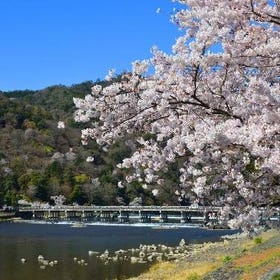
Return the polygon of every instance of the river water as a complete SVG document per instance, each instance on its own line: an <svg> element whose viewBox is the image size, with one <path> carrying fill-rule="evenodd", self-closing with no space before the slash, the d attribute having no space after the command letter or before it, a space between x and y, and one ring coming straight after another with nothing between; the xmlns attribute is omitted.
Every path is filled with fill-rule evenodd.
<svg viewBox="0 0 280 280"><path fill-rule="evenodd" d="M0 280L92 280L115 279L125 279L131 276L136 276L148 269L150 264L132 264L127 261L105 264L94 256L88 256L88 250L103 252L107 249L110 251L121 249L136 248L141 244L164 244L170 246L174 246L178 244L183 237L187 243L195 243L219 240L221 235L232 233L232 231L224 230L210 230L192 227L175 227L163 228L141 225L89 225L79 228L72 227L68 224L49 224L27 223L0 223ZM42 255L49 260L57 260L58 264L52 267L47 266L45 269L41 269L37 259L38 255ZM85 260L89 265L83 266L79 265L73 261L74 257ZM26 259L26 263L21 262L22 257Z"/></svg>

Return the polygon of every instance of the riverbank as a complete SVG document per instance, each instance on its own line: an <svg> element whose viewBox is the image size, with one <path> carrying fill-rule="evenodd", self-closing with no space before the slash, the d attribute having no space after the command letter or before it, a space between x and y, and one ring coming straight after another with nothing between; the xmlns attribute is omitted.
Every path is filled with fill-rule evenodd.
<svg viewBox="0 0 280 280"><path fill-rule="evenodd" d="M9 216L11 217L0 217L0 222L25 222L22 218L13 216Z"/></svg>
<svg viewBox="0 0 280 280"><path fill-rule="evenodd" d="M0 210L0 222L2 221L9 220L15 218L15 216L16 212L14 211L5 211L1 209Z"/></svg>
<svg viewBox="0 0 280 280"><path fill-rule="evenodd" d="M274 230L270 230L252 239L244 237L232 239L226 239L222 242L211 242L191 245L187 247L188 253L185 258L167 262L161 262L157 263L150 268L148 272L134 278L130 278L130 280L195 280L233 280L237 279L248 280L253 280L257 279L266 280L270 280L274 274L280 273L280 236L279 231Z"/></svg>

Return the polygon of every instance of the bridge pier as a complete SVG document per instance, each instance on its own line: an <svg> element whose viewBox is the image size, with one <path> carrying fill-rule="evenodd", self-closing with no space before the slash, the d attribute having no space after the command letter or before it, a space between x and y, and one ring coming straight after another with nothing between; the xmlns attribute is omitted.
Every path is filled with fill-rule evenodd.
<svg viewBox="0 0 280 280"><path fill-rule="evenodd" d="M218 223L218 218L216 213L214 212L209 212L207 213L206 224L213 226L217 225Z"/></svg>
<svg viewBox="0 0 280 280"><path fill-rule="evenodd" d="M127 211L121 211L120 209L118 217L118 222L121 223L125 223L129 222L129 212Z"/></svg>
<svg viewBox="0 0 280 280"><path fill-rule="evenodd" d="M56 221L60 220L61 216L60 218L60 212L58 211L51 211L49 210L47 214L47 219L50 221Z"/></svg>
<svg viewBox="0 0 280 280"><path fill-rule="evenodd" d="M181 211L181 214L180 223L191 223L191 214L183 211Z"/></svg>
<svg viewBox="0 0 280 280"><path fill-rule="evenodd" d="M164 223L168 222L168 214L169 213L165 212L160 211L160 215L159 220L160 223Z"/></svg>
<svg viewBox="0 0 280 280"><path fill-rule="evenodd" d="M140 210L139 212L139 216L138 221L141 223L147 223L151 222L151 214L149 212L143 211Z"/></svg>
<svg viewBox="0 0 280 280"><path fill-rule="evenodd" d="M92 211L82 211L82 216L81 214L82 221L93 221L96 217L94 212Z"/></svg>
<svg viewBox="0 0 280 280"><path fill-rule="evenodd" d="M103 222L111 222L114 220L114 216L113 213L107 212L101 212L99 218L100 216L100 221Z"/></svg>
<svg viewBox="0 0 280 280"><path fill-rule="evenodd" d="M41 220L45 219L45 212L43 211L33 211L32 218Z"/></svg>
<svg viewBox="0 0 280 280"><path fill-rule="evenodd" d="M70 210L65 210L65 219L68 221L72 221L70 220L74 221L81 220L81 212L78 212L73 210L69 211Z"/></svg>
<svg viewBox="0 0 280 280"><path fill-rule="evenodd" d="M209 221L209 212L205 212L204 217L205 221L204 222L206 225Z"/></svg>

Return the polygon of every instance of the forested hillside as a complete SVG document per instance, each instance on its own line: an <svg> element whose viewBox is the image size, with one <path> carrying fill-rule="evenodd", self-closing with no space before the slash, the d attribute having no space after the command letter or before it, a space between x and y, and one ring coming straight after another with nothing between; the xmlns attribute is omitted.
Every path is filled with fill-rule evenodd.
<svg viewBox="0 0 280 280"><path fill-rule="evenodd" d="M80 132L82 127L87 125L74 122L73 115L75 109L72 97L83 97L90 92L94 83L90 81L68 87L59 85L36 91L27 90L23 91L0 92L0 205L13 205L17 203L18 199L35 200L51 202L50 196L62 194L67 198L67 203L106 205L117 205L133 203L154 204L169 204L186 203L185 198L176 196L174 191L179 184L177 175L178 169L175 163L167 174L166 184L159 193L155 192L156 187L150 186L148 190L138 182L133 182L124 186L120 183L124 178L127 172L116 168L116 164L121 162L123 158L129 156L137 144L134 139L123 139L119 141L105 151L93 141L86 146L81 145ZM63 121L66 128L58 128L58 121ZM97 82L104 86L108 82Z"/></svg>

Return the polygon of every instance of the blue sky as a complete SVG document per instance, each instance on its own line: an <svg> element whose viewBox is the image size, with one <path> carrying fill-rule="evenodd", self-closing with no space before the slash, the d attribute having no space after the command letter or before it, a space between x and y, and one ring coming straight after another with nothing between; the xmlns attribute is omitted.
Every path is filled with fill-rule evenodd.
<svg viewBox="0 0 280 280"><path fill-rule="evenodd" d="M172 44L179 35L177 28L170 21L170 14L175 5L171 0L78 0L0 0L0 90L4 91L19 89L40 89L57 84L70 85L89 80L103 79L110 68L115 68L118 73L131 69L131 62L137 59L151 58L150 48L154 45L165 51L170 52ZM162 12L157 15L156 10L159 6Z"/></svg>

